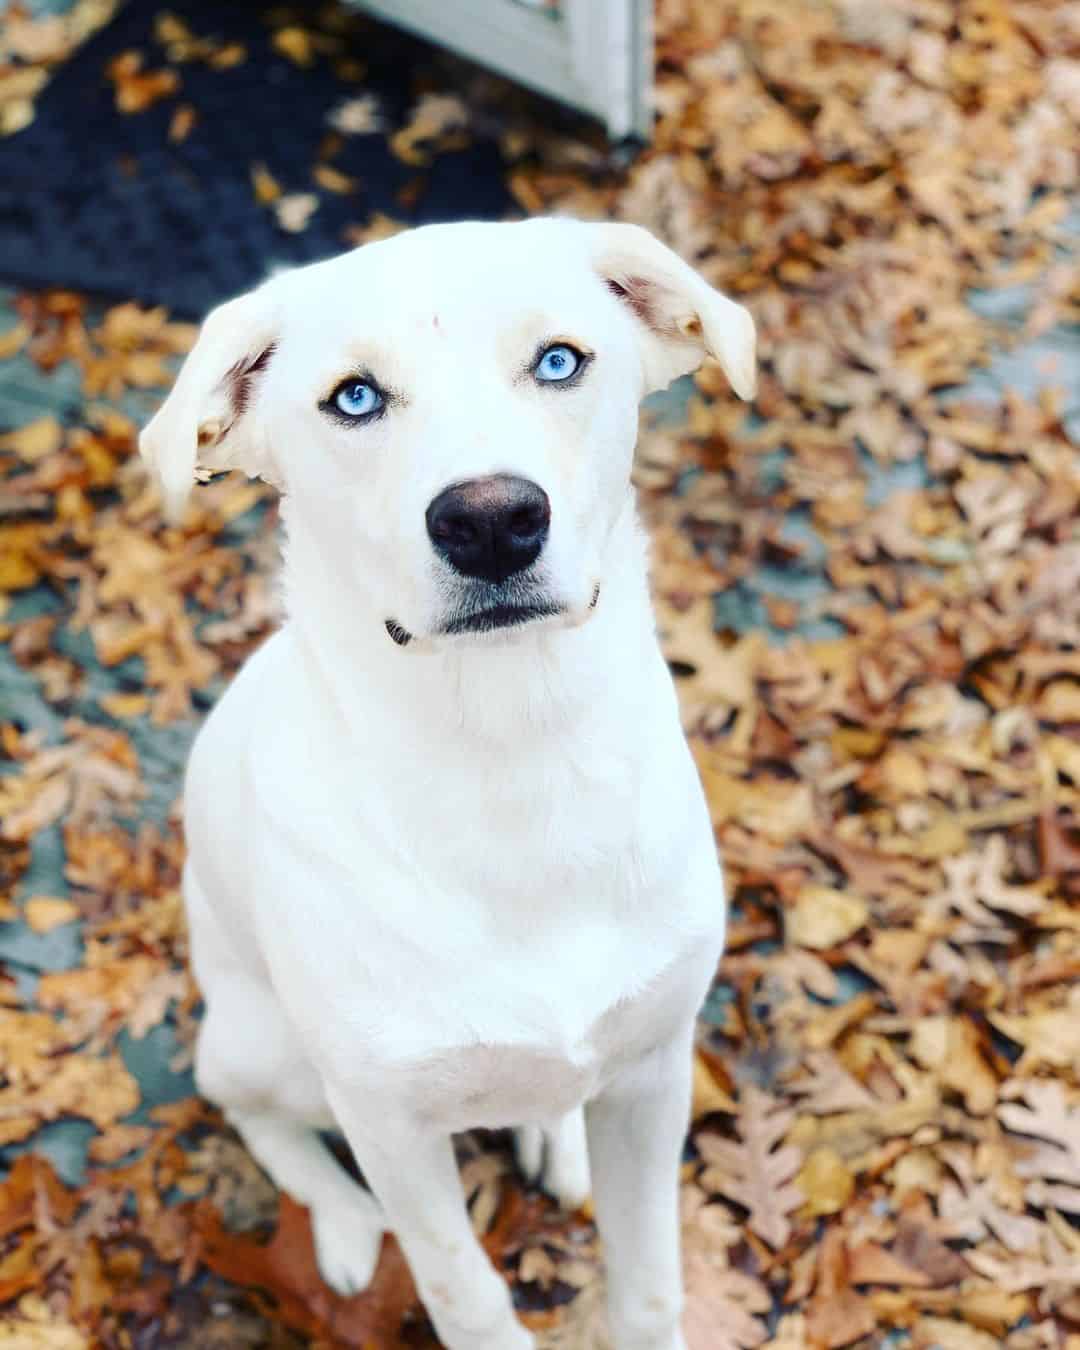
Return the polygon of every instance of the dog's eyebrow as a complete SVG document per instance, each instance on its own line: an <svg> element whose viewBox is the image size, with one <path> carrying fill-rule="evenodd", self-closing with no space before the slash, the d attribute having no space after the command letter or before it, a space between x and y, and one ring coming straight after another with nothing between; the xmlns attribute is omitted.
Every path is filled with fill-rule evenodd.
<svg viewBox="0 0 1080 1350"><path fill-rule="evenodd" d="M370 372L390 377L401 360L396 361L392 350L369 339L358 337L353 341L344 341L320 363L318 377L321 384L350 372Z"/></svg>
<svg viewBox="0 0 1080 1350"><path fill-rule="evenodd" d="M400 402L402 375L400 361L395 361L391 352L370 342L359 341L354 345L344 345L327 365L321 365L317 377L318 400L326 400L343 380L352 379L370 381L386 396Z"/></svg>

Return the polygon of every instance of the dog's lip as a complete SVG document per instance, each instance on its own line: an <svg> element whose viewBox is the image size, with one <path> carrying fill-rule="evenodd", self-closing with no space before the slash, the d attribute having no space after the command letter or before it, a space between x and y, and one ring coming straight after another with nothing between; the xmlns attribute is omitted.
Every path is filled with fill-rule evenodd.
<svg viewBox="0 0 1080 1350"><path fill-rule="evenodd" d="M384 620L384 625L389 635L396 645L403 647L407 646L413 639L413 635L395 620L391 618Z"/></svg>
<svg viewBox="0 0 1080 1350"><path fill-rule="evenodd" d="M445 624L442 631L445 635L480 633L522 625L537 619L557 617L564 612L563 608L550 602L528 602L516 604L503 603L455 617Z"/></svg>
<svg viewBox="0 0 1080 1350"><path fill-rule="evenodd" d="M538 619L559 617L568 614L567 609L552 602L532 602L491 606L453 619L440 630L443 636L490 632L520 626ZM414 641L414 635L393 618L387 618L384 623L387 633L397 646L404 648ZM591 598L587 608L574 623L581 623L596 608L602 587L597 581L593 588Z"/></svg>

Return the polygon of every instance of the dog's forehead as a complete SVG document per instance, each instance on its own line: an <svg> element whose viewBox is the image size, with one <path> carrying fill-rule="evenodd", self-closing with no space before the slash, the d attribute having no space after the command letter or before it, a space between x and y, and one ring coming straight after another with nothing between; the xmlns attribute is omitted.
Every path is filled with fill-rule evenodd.
<svg viewBox="0 0 1080 1350"><path fill-rule="evenodd" d="M541 315L571 304L577 309L588 291L589 259L580 224L548 220L513 223L462 223L422 227L358 249L288 276L284 296L288 319L301 315L341 330L375 317L381 330L410 331L431 327L436 333L471 323L481 326Z"/></svg>

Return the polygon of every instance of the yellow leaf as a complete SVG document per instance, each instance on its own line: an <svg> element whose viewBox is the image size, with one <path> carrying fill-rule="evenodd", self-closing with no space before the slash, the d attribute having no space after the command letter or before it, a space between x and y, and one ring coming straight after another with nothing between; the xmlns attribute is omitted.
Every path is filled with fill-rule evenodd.
<svg viewBox="0 0 1080 1350"><path fill-rule="evenodd" d="M269 205L282 196L282 189L265 164L260 162L252 165L250 172L255 197L257 202L262 205Z"/></svg>
<svg viewBox="0 0 1080 1350"><path fill-rule="evenodd" d="M63 439L63 428L55 417L47 416L36 420L0 437L0 449L10 450L17 454L24 462L32 464L59 449Z"/></svg>
<svg viewBox="0 0 1080 1350"><path fill-rule="evenodd" d="M20 590L33 585L40 575L40 569L24 554L13 553L0 558L0 592Z"/></svg>
<svg viewBox="0 0 1080 1350"><path fill-rule="evenodd" d="M1043 691L1036 705L1036 710L1040 719L1053 723L1080 723L1080 684L1066 679L1052 681Z"/></svg>
<svg viewBox="0 0 1080 1350"><path fill-rule="evenodd" d="M29 329L25 324L20 322L10 329L0 335L0 359L6 359L17 353L24 344L29 336Z"/></svg>
<svg viewBox="0 0 1080 1350"><path fill-rule="evenodd" d="M959 1093L964 1099L968 1110L975 1116L985 1116L997 1105L998 1085L997 1079L982 1056L978 1034L968 1018L939 1015L921 1018L914 1023L910 1047L912 1057L925 1067L934 1071L945 1086Z"/></svg>
<svg viewBox="0 0 1080 1350"><path fill-rule="evenodd" d="M146 695L141 693L115 693L103 696L100 700L100 705L110 716L119 720L125 720L143 715L149 707L149 701Z"/></svg>
<svg viewBox="0 0 1080 1350"><path fill-rule="evenodd" d="M295 26L289 26L279 30L273 35L272 44L277 51L299 66L308 67L314 63L314 52L311 36L308 30Z"/></svg>
<svg viewBox="0 0 1080 1350"><path fill-rule="evenodd" d="M926 1338L924 1344L937 1346L941 1350L1000 1350L1001 1342L998 1337L976 1329L970 1323L939 1317L922 1317L919 1323L920 1334Z"/></svg>
<svg viewBox="0 0 1080 1350"><path fill-rule="evenodd" d="M1055 768L1069 777L1075 786L1080 786L1080 744L1065 737L1053 735L1045 738L1043 746Z"/></svg>
<svg viewBox="0 0 1080 1350"><path fill-rule="evenodd" d="M28 99L18 99L3 102L0 106L0 136L12 136L32 123L35 115L34 104Z"/></svg>
<svg viewBox="0 0 1080 1350"><path fill-rule="evenodd" d="M24 907L24 915L29 926L36 933L43 934L78 918L80 913L78 906L69 899L47 896L34 896L26 901Z"/></svg>
<svg viewBox="0 0 1080 1350"><path fill-rule="evenodd" d="M947 815L941 815L931 826L916 837L908 848L893 848L891 840L889 851L908 853L912 856L930 860L934 860L955 855L964 851L968 843L967 833L961 824Z"/></svg>
<svg viewBox="0 0 1080 1350"><path fill-rule="evenodd" d="M696 1120L711 1112L725 1112L734 1115L737 1111L737 1105L718 1083L700 1053L695 1053L693 1063L693 1096L692 1119Z"/></svg>
<svg viewBox="0 0 1080 1350"><path fill-rule="evenodd" d="M928 789L928 781L926 771L920 758L910 751L900 746L893 746L880 761L879 770L883 781L896 796L905 797L923 797Z"/></svg>
<svg viewBox="0 0 1080 1350"><path fill-rule="evenodd" d="M796 945L818 950L826 950L849 938L866 924L868 916L867 902L857 895L822 885L811 884L802 889L794 906L786 915L786 933L789 941Z"/></svg>
<svg viewBox="0 0 1080 1350"><path fill-rule="evenodd" d="M836 1151L825 1146L815 1150L809 1155L795 1178L795 1182L806 1196L805 1212L809 1218L839 1213L849 1201L854 1191L855 1180L853 1174Z"/></svg>
<svg viewBox="0 0 1080 1350"><path fill-rule="evenodd" d="M326 190L343 195L355 192L359 185L359 179L344 173L327 164L319 164L314 167L312 175L316 182Z"/></svg>
<svg viewBox="0 0 1080 1350"><path fill-rule="evenodd" d="M168 138L171 143L180 143L186 139L194 127L198 119L197 112L191 104L184 103L177 106L170 121L168 132Z"/></svg>
<svg viewBox="0 0 1080 1350"><path fill-rule="evenodd" d="M0 1350L86 1350L90 1343L84 1334L62 1319L43 1321L26 1321L19 1315L12 1320L6 1320L0 1326ZM18 1308L24 1309L21 1300Z"/></svg>

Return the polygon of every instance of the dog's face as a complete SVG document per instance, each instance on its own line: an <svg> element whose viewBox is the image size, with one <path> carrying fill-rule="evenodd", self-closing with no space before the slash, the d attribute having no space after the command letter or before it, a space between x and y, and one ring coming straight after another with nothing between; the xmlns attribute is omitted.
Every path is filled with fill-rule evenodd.
<svg viewBox="0 0 1080 1350"><path fill-rule="evenodd" d="M627 503L639 399L714 354L743 398L753 394L753 325L746 311L710 288L675 255L637 227L538 219L521 223L428 226L280 276L212 313L171 394L142 436L142 450L157 466L171 510L182 506L197 462L213 468L238 466L273 481L287 493L289 517L317 534L337 576L356 586L361 608L401 647L472 641L483 635L511 636L527 625L585 622L603 589L607 537Z"/></svg>

